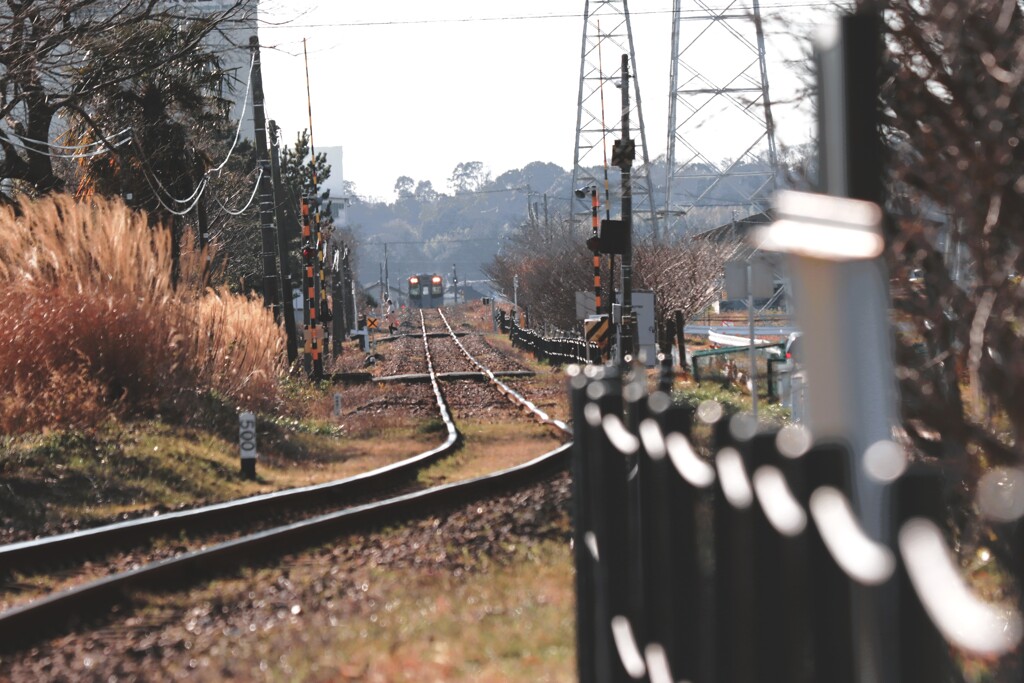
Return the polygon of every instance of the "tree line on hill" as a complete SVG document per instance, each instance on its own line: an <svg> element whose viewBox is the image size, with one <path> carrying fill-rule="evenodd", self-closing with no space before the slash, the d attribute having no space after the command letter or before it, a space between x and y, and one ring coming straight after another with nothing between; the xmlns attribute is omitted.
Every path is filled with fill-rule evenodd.
<svg viewBox="0 0 1024 683"><path fill-rule="evenodd" d="M584 243L590 232L589 196L583 214L573 195L571 171L549 162L534 162L494 177L480 161L458 163L449 180L447 192L439 191L429 182L401 175L396 181L393 201L372 200L355 196L347 214L359 244L361 267L358 278L365 283L378 282L386 257L390 283L394 286L412 273L439 272L450 278L457 273L461 282L492 281L495 263L508 259L512 253L528 253L531 248L549 253L555 247L579 254L586 263ZM734 215L726 208L693 210L685 228L667 236L666 243L679 243L690 232L701 232L729 222ZM750 182L739 175L715 194L718 203L740 205L754 188L743 185ZM794 150L786 159L786 166L778 175L783 185L801 181L804 150ZM650 174L654 186L656 207L661 211L664 194L665 160L661 157L652 163ZM611 217L619 217L619 170L609 169ZM700 194L705 178L676 181L677 194ZM763 158L738 169L764 174L770 167ZM650 237L639 219L638 244ZM560 314L549 322L564 326L571 322ZM507 296L513 295L508 283L497 282ZM607 215L602 191L601 218ZM711 169L694 169L702 175Z"/></svg>

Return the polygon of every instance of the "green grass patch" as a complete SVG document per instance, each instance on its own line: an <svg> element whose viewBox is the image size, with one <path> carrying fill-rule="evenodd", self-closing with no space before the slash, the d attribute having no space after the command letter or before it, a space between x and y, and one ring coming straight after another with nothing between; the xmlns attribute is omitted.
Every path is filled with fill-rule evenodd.
<svg viewBox="0 0 1024 683"><path fill-rule="evenodd" d="M250 486L239 477L235 447L214 434L185 427L170 427L154 420L129 425L111 424L94 433L68 431L6 439L0 449L0 470L4 478L0 491L0 514L9 529L42 532L66 518L87 526L133 509L174 508L203 501L224 499L243 494Z"/></svg>
<svg viewBox="0 0 1024 683"><path fill-rule="evenodd" d="M257 417L258 479L254 482L240 477L237 415L204 405L189 424L169 424L155 419L129 422L110 421L98 429L85 431L65 430L0 438L0 519L7 531L7 539L91 526L111 521L127 513L178 509L348 476L421 451L416 422L400 423L351 439L342 424L319 419Z"/></svg>
<svg viewBox="0 0 1024 683"><path fill-rule="evenodd" d="M695 409L703 402L709 400L716 401L722 405L727 416L737 413L751 410L751 401L749 395L732 386L724 386L715 382L705 382L707 383L678 387L673 392L673 400L678 404L684 405ZM789 409L779 404L766 402L763 397L759 397L758 408L758 416L760 421L770 425L779 426L789 423L791 418Z"/></svg>

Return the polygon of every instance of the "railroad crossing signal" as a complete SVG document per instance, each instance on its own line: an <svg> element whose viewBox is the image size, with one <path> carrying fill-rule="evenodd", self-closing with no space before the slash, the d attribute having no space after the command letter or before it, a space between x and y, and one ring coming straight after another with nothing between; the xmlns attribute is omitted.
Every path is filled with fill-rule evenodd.
<svg viewBox="0 0 1024 683"><path fill-rule="evenodd" d="M613 142L613 147L611 165L619 167L622 171L631 167L632 163L636 156L635 141L628 138L624 140L617 140Z"/></svg>
<svg viewBox="0 0 1024 683"><path fill-rule="evenodd" d="M611 333L611 328L610 321L607 315L588 319L583 323L587 342L593 342L598 345L603 361L608 358L610 349Z"/></svg>
<svg viewBox="0 0 1024 683"><path fill-rule="evenodd" d="M617 254L621 255L626 253L628 247L627 230L625 223L621 220L617 219L602 219L600 227L600 235L598 239L598 243L601 253L608 254Z"/></svg>
<svg viewBox="0 0 1024 683"><path fill-rule="evenodd" d="M368 317L367 320L367 328L374 330L378 329L378 318Z"/></svg>

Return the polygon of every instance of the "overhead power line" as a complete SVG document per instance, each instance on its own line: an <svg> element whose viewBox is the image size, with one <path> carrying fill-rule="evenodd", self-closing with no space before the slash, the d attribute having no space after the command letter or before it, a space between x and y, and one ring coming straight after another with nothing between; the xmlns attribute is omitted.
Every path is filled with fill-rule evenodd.
<svg viewBox="0 0 1024 683"><path fill-rule="evenodd" d="M203 193L208 185L208 181L205 177L200 181L194 193L195 198L190 205L183 209L179 210L172 208L165 203L151 180L144 167L143 172L143 176L152 191L154 196L159 204L167 211L172 214L178 216L182 216L186 215L194 209L201 198Z"/></svg>
<svg viewBox="0 0 1024 683"><path fill-rule="evenodd" d="M106 146L108 143L102 140L70 146L47 142L31 138L16 133L4 131L6 135L11 138L14 144L25 143L20 145L31 151L38 151L41 153L46 153L32 147L33 144L47 149L57 149L72 152L85 152L93 147ZM115 146L118 144L118 138L126 137L131 133L131 128L126 128L108 137L108 140L113 141Z"/></svg>
<svg viewBox="0 0 1024 683"><path fill-rule="evenodd" d="M225 158L220 164L209 171L220 173L231 157L235 149L240 138L242 128L245 118L245 113L248 107L252 81L253 67L255 60L255 54L253 54L250 60L249 71L247 80L245 93L233 142L232 143Z"/></svg>
<svg viewBox="0 0 1024 683"><path fill-rule="evenodd" d="M263 24L260 30L279 29L344 28L446 24L477 23L516 21L569 19L578 19L582 16L578 12L529 15L508 15L488 17L458 17L419 19L373 20L345 22L288 23L276 24ZM761 4L762 9L791 9L832 7L836 3L823 0L803 2L790 2L778 4ZM672 8L630 12L634 16L673 14ZM752 8L731 4L730 5L710 8L710 10L744 12ZM683 10L682 14L704 14L704 8L695 10Z"/></svg>
<svg viewBox="0 0 1024 683"><path fill-rule="evenodd" d="M263 177L263 170L260 168L250 197L246 203L241 209L233 210L223 204L218 197L214 196L215 201L227 214L234 216L240 216L251 206L257 194L260 181Z"/></svg>
<svg viewBox="0 0 1024 683"><path fill-rule="evenodd" d="M131 139L135 144L139 158L143 167L143 175L159 204L166 210L175 215L181 216L187 214L195 208L209 184L209 178L214 173L220 174L232 156L240 138L241 132L249 102L255 56L252 56L250 63L245 95L233 141L223 161L216 166L205 171L192 194L184 199L175 198L173 193L165 187L150 164L132 129L125 129L131 132ZM186 209L177 210L170 207L164 200L169 200L172 204L188 205ZM221 207L233 215L238 215L247 209L252 200L237 213L233 213L217 200ZM164 196L160 197L160 190Z"/></svg>

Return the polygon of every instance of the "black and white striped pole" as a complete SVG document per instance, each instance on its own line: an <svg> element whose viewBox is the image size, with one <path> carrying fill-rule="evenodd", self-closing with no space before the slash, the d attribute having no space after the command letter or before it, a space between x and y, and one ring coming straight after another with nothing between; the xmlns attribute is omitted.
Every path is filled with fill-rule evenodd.
<svg viewBox="0 0 1024 683"><path fill-rule="evenodd" d="M808 389L808 424L816 442L835 441L849 447L853 508L869 539L891 545L889 486L871 477L863 463L870 446L891 441L897 416L897 399L889 313L888 277L883 259L881 137L877 107L882 43L880 18L874 12L846 16L818 43L821 194L782 192L777 197L778 220L757 234L760 249L789 253L796 315L808 343L804 349ZM898 680L893 649L898 639L892 619L884 619L896 600L884 590L855 587L853 598L856 681L891 683Z"/></svg>

